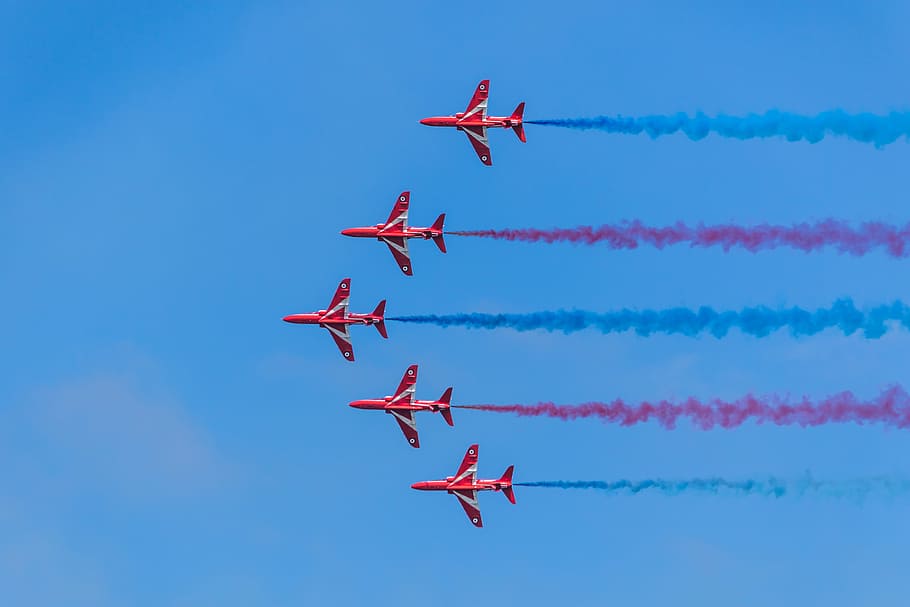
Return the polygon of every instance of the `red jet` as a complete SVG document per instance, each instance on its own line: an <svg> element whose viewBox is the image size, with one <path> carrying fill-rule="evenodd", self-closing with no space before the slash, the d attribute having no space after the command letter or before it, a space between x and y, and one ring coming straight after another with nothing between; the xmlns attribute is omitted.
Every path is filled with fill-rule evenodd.
<svg viewBox="0 0 910 607"><path fill-rule="evenodd" d="M478 86L465 112L449 116L433 117L422 119L419 123L430 126L453 127L466 133L469 140L483 164L490 166L492 162L487 135L487 127L512 128L521 142L526 142L522 116L525 104L521 101L511 116L503 117L487 116L487 109L489 89L489 80L482 80Z"/></svg>
<svg viewBox="0 0 910 607"><path fill-rule="evenodd" d="M394 395L378 399L359 400L351 402L349 406L360 409L382 410L394 416L410 445L419 449L419 440L414 413L418 411L440 412L447 424L453 426L450 403L452 392L452 387L447 388L440 398L435 401L423 401L414 399L415 388L417 379L418 365L410 365L406 371Z"/></svg>
<svg viewBox="0 0 910 607"><path fill-rule="evenodd" d="M286 322L297 324L316 324L328 330L344 357L350 361L354 361L354 355L350 335L348 329L349 325L374 325L383 338L388 338L384 320L384 313L386 301L382 300L371 314L348 313L348 309L350 293L350 278L346 278L341 281L327 310L320 310L313 313L292 314L282 318Z"/></svg>
<svg viewBox="0 0 910 607"><path fill-rule="evenodd" d="M443 225L445 218L445 213L441 214L431 226L424 228L407 226L410 191L406 191L401 193L386 223L368 227L343 229L341 234L346 236L375 238L386 243L402 271L409 276L413 275L407 244L407 240L413 238L432 239L439 249L445 254L446 248L443 238Z"/></svg>
<svg viewBox="0 0 910 607"><path fill-rule="evenodd" d="M477 492L486 490L501 491L511 503L515 504L515 498L512 486L512 477L515 466L510 466L506 469L501 478L494 480L477 480L478 445L474 444L469 447L461 464L456 474L443 480L417 482L412 485L412 489L431 491L445 491L456 496L459 500L471 522L477 527L483 526L477 498Z"/></svg>

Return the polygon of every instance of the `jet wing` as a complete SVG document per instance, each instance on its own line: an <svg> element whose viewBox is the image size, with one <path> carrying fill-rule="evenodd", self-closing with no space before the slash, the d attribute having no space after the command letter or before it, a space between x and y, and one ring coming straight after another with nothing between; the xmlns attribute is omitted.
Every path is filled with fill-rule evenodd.
<svg viewBox="0 0 910 607"><path fill-rule="evenodd" d="M349 303L350 291L350 278L344 278L340 283L323 318L345 318L347 315L347 308Z"/></svg>
<svg viewBox="0 0 910 607"><path fill-rule="evenodd" d="M456 496L466 513L472 524L479 528L483 526L482 519L477 498L477 492L474 490L455 490L451 493Z"/></svg>
<svg viewBox="0 0 910 607"><path fill-rule="evenodd" d="M452 483L455 484L461 483L467 479L472 484L476 481L478 454L478 445L474 444L469 447L453 479Z"/></svg>
<svg viewBox="0 0 910 607"><path fill-rule="evenodd" d="M391 212L390 216L380 232L392 230L399 231L403 231L407 228L409 201L409 191L405 191L400 194L396 203Z"/></svg>
<svg viewBox="0 0 910 607"><path fill-rule="evenodd" d="M489 166L493 165L487 136L487 127L466 126L461 128L466 134L469 141L483 164Z"/></svg>
<svg viewBox="0 0 910 607"><path fill-rule="evenodd" d="M389 409L388 411L394 416L409 443L412 447L419 448L419 439L416 424L414 417L414 412L410 410L399 410Z"/></svg>
<svg viewBox="0 0 910 607"><path fill-rule="evenodd" d="M388 245L388 247L403 273L409 276L413 275L413 271L411 266L408 248L406 239L401 237L382 237L380 231L380 239Z"/></svg>
<svg viewBox="0 0 910 607"><path fill-rule="evenodd" d="M415 392L418 370L418 365L409 366L389 404L411 404Z"/></svg>
<svg viewBox="0 0 910 607"><path fill-rule="evenodd" d="M486 118L488 101L489 87L489 80L482 80L478 85L461 119L463 120L467 119L474 120Z"/></svg>
<svg viewBox="0 0 910 607"><path fill-rule="evenodd" d="M354 361L354 353L347 323L341 325L324 325L331 335L342 354L348 361Z"/></svg>

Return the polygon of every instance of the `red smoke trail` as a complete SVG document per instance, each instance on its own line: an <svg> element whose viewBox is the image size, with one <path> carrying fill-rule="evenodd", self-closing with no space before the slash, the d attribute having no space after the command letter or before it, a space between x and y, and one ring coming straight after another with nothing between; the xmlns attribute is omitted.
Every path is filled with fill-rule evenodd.
<svg viewBox="0 0 910 607"><path fill-rule="evenodd" d="M602 226L580 226L575 228L479 230L446 232L453 235L481 237L505 240L548 243L567 242L586 244L604 244L613 249L634 249L642 245L649 245L659 249L681 243L689 243L691 247L708 247L719 246L728 251L733 248L742 248L751 252L784 247L810 252L830 246L841 252L861 257L876 248L884 249L890 256L900 258L910 256L910 225L899 226L876 222L863 223L853 227L842 221L829 219L812 224L804 223L787 226L761 224L749 227L729 224L689 226L681 222L665 227L646 226L637 220Z"/></svg>
<svg viewBox="0 0 910 607"><path fill-rule="evenodd" d="M546 402L530 405L465 405L460 408L503 413L513 413L520 416L543 416L569 420L592 417L599 418L605 422L628 426L655 421L665 428L674 429L680 419L688 419L699 429L707 430L716 427L735 428L750 420L759 424L768 423L780 425L818 426L830 423L880 424L900 428L910 428L910 395L900 387L896 386L883 391L877 398L867 401L860 401L850 392L843 392L820 401L813 401L805 397L798 402L790 403L778 396L764 397L749 395L734 401L712 400L705 402L692 398L676 403L668 401L648 402L633 405L619 399L609 402L593 402L576 405L562 405Z"/></svg>

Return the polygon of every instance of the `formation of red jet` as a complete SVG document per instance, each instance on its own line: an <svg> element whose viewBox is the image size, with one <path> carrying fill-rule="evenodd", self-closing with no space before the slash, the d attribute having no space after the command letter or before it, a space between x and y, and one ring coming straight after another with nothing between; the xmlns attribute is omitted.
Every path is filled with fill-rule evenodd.
<svg viewBox="0 0 910 607"><path fill-rule="evenodd" d="M383 338L388 338L384 320L385 300L380 301L372 313L368 314L348 313L351 283L350 278L344 278L340 283L327 309L316 311L318 312L291 314L286 316L282 319L288 323L317 325L328 330L345 359L354 362L354 354L349 329L351 325L374 325Z"/></svg>
<svg viewBox="0 0 910 607"><path fill-rule="evenodd" d="M344 229L340 234L351 237L376 239L386 244L402 272L408 276L414 275L408 245L410 239L432 240L443 254L447 252L444 237L444 212L428 227L412 227L408 225L410 191L400 193L387 222L370 226ZM351 287L351 278L343 278L328 307L314 312L291 314L282 318L287 323L316 325L328 331L345 359L353 362L355 358L349 328L353 325L375 326L382 338L388 338L384 317L386 301L382 300L370 314L353 313L348 311ZM416 364L408 367L395 393L381 398L350 401L350 406L357 409L384 411L395 419L409 444L417 449L420 445L414 413L425 411L440 414L449 426L454 426L451 410L452 387L447 388L438 400L428 401L415 399L418 368ZM420 121L424 125L453 127L465 133L481 161L489 167L492 163L487 133L489 127L512 128L522 142L526 141L522 119L524 103L520 103L510 117L487 116L489 80L482 80L478 86L465 112L449 116L427 118ZM498 480L477 480L478 444L470 446L455 475L439 480L416 482L411 488L424 491L445 491L457 498L475 527L483 527L477 496L479 491L501 491L511 503L515 503L512 482L513 466L509 466Z"/></svg>
<svg viewBox="0 0 910 607"><path fill-rule="evenodd" d="M393 256L404 274L411 276L413 272L407 243L409 239L418 238L426 240L432 239L442 253L446 253L446 248L443 236L443 226L445 219L445 213L441 214L430 227L409 227L408 222L408 212L410 200L410 192L406 191L401 193L386 223L367 227L349 228L341 231L341 235L363 238L374 238L386 243Z"/></svg>
<svg viewBox="0 0 910 607"><path fill-rule="evenodd" d="M448 116L431 117L422 119L420 123L428 126L443 127L453 127L465 133L482 163L488 166L492 166L492 159L486 130L491 127L498 128L512 128L521 142L526 142L523 124L524 101L520 103L509 117L487 116L487 110L489 90L490 85L489 80L482 80L478 85L465 111Z"/></svg>
<svg viewBox="0 0 910 607"><path fill-rule="evenodd" d="M468 449L455 475L447 477L443 480L423 481L412 484L413 489L428 491L445 491L458 499L472 523L477 527L483 527L477 496L477 491L501 491L511 503L515 505L515 499L512 483L514 467L510 465L499 479L491 480L477 480L478 444L473 444Z"/></svg>
<svg viewBox="0 0 910 607"><path fill-rule="evenodd" d="M447 388L439 399L435 401L416 400L414 396L416 387L418 365L410 365L406 371L394 395L378 399L357 400L350 403L353 408L384 411L395 418L409 443L412 447L419 448L419 440L414 413L421 411L439 412L449 426L454 426L450 403L452 392L452 387Z"/></svg>

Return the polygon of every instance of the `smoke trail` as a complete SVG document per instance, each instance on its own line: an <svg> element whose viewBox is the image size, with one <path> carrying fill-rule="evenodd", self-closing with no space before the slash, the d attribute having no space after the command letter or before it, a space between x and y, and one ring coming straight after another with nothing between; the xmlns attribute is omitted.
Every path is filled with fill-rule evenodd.
<svg viewBox="0 0 910 607"><path fill-rule="evenodd" d="M717 311L709 307L695 309L673 308L661 310L624 310L604 313L562 310L520 314L498 314L476 313L441 315L417 315L394 317L387 320L411 323L431 324L443 327L458 326L481 329L509 328L520 331L538 330L559 331L566 334L591 328L606 334L633 331L642 337L657 334L678 334L693 336L706 332L719 339L735 328L748 335L763 337L777 330L788 328L793 336L813 335L830 328L835 328L847 335L860 331L867 338L880 338L888 329L887 322L893 321L910 328L910 308L900 301L859 311L850 299L840 299L829 308L810 311L798 307L773 309L764 306L744 308L738 311Z"/></svg>
<svg viewBox="0 0 910 607"><path fill-rule="evenodd" d="M895 386L884 391L875 399L860 402L851 392L843 392L817 402L805 398L795 403L790 403L778 396L763 397L748 395L735 401L713 400L705 402L692 398L676 403L664 400L631 405L620 399L609 402L592 402L575 405L562 405L546 402L529 405L460 405L459 408L535 417L542 416L568 420L593 417L608 423L630 426L655 421L664 428L673 429L681 419L689 419L696 428L707 430L717 427L726 429L738 427L751 420L759 424L818 426L830 423L880 424L903 429L910 428L910 396L903 388Z"/></svg>
<svg viewBox="0 0 910 607"><path fill-rule="evenodd" d="M603 244L612 249L635 249L642 245L649 245L659 249L681 243L689 243L691 247L706 247L721 246L725 252L735 248L742 248L751 252L786 247L809 252L832 246L839 252L860 257L877 248L884 249L890 256L900 258L910 256L910 225L898 226L877 222L863 223L854 228L842 221L830 219L812 224L805 223L786 226L764 224L750 227L727 224L689 226L681 222L665 227L646 226L639 221L622 222L616 225L580 226L575 228L478 230L446 232L451 235L481 237L503 240L546 243L567 242L591 245Z"/></svg>
<svg viewBox="0 0 910 607"><path fill-rule="evenodd" d="M876 115L867 113L849 114L841 110L826 111L814 116L800 115L773 110L762 114L748 114L744 116L732 116L726 115L708 116L700 112L691 116L685 113L636 117L610 116L601 116L590 118L526 120L527 124L546 125L585 130L591 129L620 134L646 134L652 138L681 132L694 141L702 139L712 132L723 137L745 140L757 138L783 137L789 141L805 141L815 144L828 135L843 136L853 140L873 144L878 147L892 143L902 137L906 139L910 131L910 112L892 112L886 115Z"/></svg>
<svg viewBox="0 0 910 607"><path fill-rule="evenodd" d="M720 478L701 478L674 480L660 479L601 481L566 481L562 480L514 483L514 486L537 487L565 489L593 489L616 495L635 495L646 492L658 493L671 496L693 493L708 494L730 493L737 495L756 495L768 497L802 496L812 494L820 496L861 499L871 496L894 497L906 495L910 490L910 481L885 477L873 477L839 481L818 481L807 474L803 478L786 480L771 477L764 479L731 480Z"/></svg>

